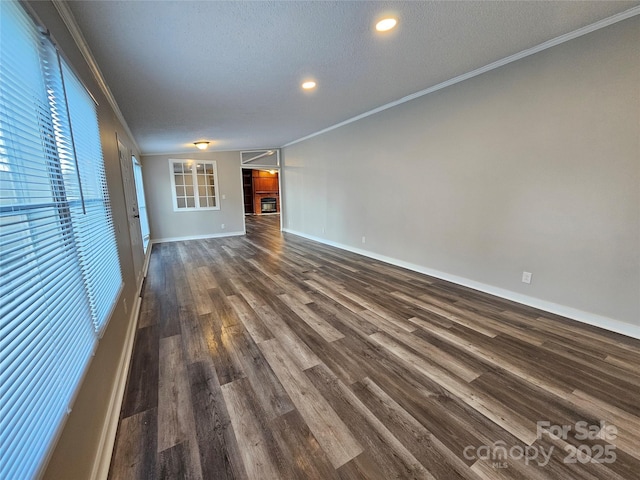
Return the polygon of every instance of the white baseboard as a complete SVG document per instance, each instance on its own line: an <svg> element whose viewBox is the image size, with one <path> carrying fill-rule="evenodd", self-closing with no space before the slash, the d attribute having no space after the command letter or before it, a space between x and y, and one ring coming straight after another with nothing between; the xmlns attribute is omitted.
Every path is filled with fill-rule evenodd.
<svg viewBox="0 0 640 480"><path fill-rule="evenodd" d="M134 342L135 334L137 327L141 302L141 298L137 296L132 309L123 349L118 364L117 377L109 401L109 405L100 438L99 446L92 470L91 477L92 480L106 480L108 476L111 460L115 443L120 414Z"/></svg>
<svg viewBox="0 0 640 480"><path fill-rule="evenodd" d="M288 233L374 259L420 273L444 280L505 299L536 308L551 313L634 338L640 339L640 326L633 325L628 323L540 299L465 278L432 269L419 265L329 240L293 230L283 228L284 232Z"/></svg>
<svg viewBox="0 0 640 480"><path fill-rule="evenodd" d="M203 239L216 238L220 238L224 237L245 235L247 233L244 231L237 231L235 232L230 232L214 234L199 235L179 237L171 237L156 239L151 239L150 242L152 244L181 241L196 240Z"/></svg>

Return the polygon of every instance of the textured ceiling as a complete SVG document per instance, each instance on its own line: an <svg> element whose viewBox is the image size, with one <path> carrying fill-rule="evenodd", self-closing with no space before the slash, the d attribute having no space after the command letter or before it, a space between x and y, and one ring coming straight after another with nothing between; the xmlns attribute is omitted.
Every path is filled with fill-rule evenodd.
<svg viewBox="0 0 640 480"><path fill-rule="evenodd" d="M192 142L199 139L211 140L213 150L277 147L350 118L633 7L639 2L499 1L447 2L291 1L73 1L68 3L143 153L174 153L192 150ZM390 12L400 20L397 29L386 34L376 34L372 28L377 18ZM300 84L306 77L315 79L319 85L314 92L301 91Z"/></svg>

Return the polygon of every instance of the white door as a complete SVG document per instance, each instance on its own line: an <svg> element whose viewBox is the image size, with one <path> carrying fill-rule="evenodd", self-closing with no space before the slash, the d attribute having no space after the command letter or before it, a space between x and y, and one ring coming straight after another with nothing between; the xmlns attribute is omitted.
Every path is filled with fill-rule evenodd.
<svg viewBox="0 0 640 480"><path fill-rule="evenodd" d="M133 167L129 150L118 140L118 149L121 168L124 192L128 221L128 225L131 242L134 272L136 279L136 285L139 285L141 279L144 260L144 254L143 243L140 224L140 217L135 186Z"/></svg>
<svg viewBox="0 0 640 480"><path fill-rule="evenodd" d="M143 181L142 172L142 166L136 158L132 156L132 161L137 198L138 208L143 245L143 249L146 255L150 240L150 230L147 212Z"/></svg>

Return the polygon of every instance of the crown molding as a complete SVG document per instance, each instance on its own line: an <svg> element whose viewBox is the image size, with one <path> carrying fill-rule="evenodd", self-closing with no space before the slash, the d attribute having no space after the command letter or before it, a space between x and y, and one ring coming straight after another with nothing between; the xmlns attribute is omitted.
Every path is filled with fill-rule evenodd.
<svg viewBox="0 0 640 480"><path fill-rule="evenodd" d="M467 73L460 75L431 87L409 95L366 112L316 132L292 141L282 146L284 148L320 135L404 103L426 95L498 68L521 59L595 31L640 14L640 5L624 11L573 31L559 36L533 47L496 61Z"/></svg>
<svg viewBox="0 0 640 480"><path fill-rule="evenodd" d="M132 141L139 154L142 154L141 150L126 121L109 87L106 82L102 73L80 28L66 0L51 0L70 33L80 51L88 65L98 85L131 141Z"/></svg>

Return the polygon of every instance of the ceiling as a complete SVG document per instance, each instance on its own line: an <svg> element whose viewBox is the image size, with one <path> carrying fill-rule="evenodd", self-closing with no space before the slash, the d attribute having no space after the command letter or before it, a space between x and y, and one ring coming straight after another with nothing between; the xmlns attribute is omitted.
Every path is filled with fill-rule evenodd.
<svg viewBox="0 0 640 480"><path fill-rule="evenodd" d="M210 140L212 151L277 147L432 86L636 6L640 2L500 1L386 1L71 1L67 2L143 154L191 152L194 140ZM398 18L398 28L381 35L373 29L376 20L388 13ZM316 79L318 88L310 92L300 89L303 79Z"/></svg>

